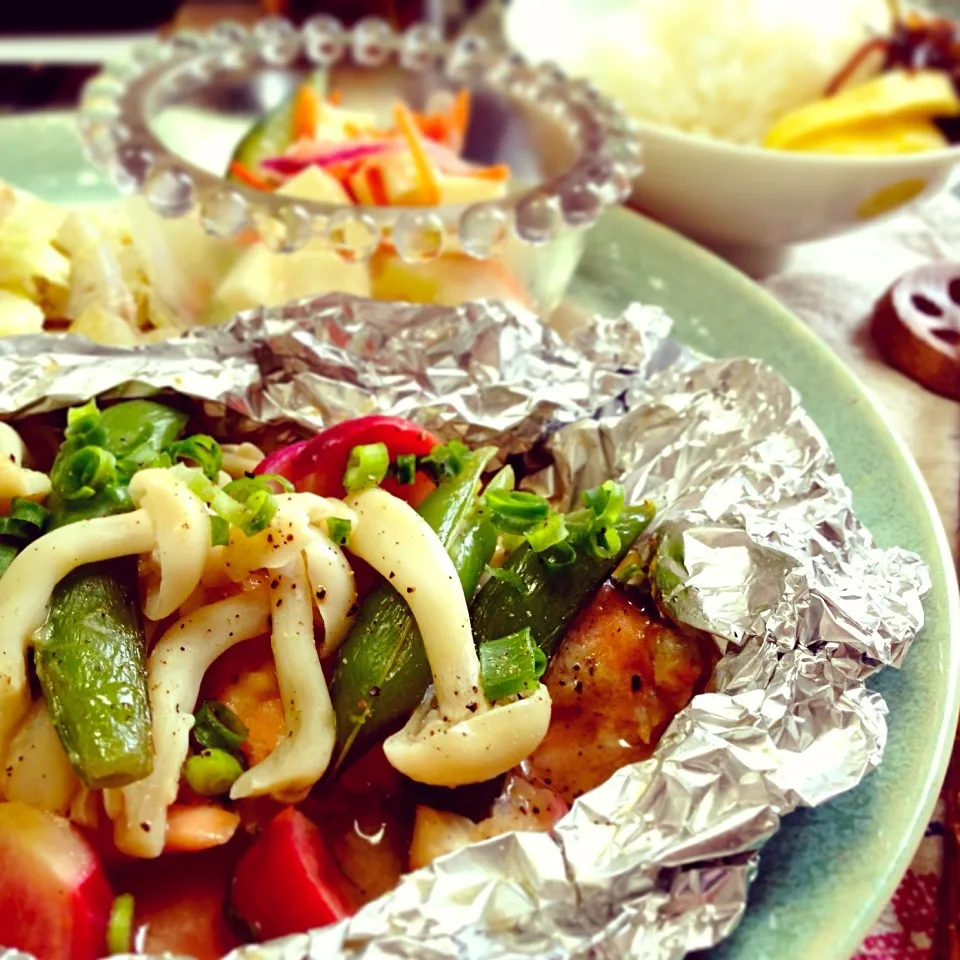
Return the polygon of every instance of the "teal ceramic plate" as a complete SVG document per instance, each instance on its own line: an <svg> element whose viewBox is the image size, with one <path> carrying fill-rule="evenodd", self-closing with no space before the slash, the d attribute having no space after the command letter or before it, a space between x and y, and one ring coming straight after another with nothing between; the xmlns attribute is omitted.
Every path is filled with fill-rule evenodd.
<svg viewBox="0 0 960 960"><path fill-rule="evenodd" d="M847 484L854 490L856 510L882 546L898 545L922 554L931 568L933 587L925 602L927 622L900 671L887 670L872 682L889 704L889 738L883 765L855 790L818 809L793 813L761 854L761 872L752 890L749 910L735 935L713 954L724 959L848 960L893 892L923 834L944 775L957 718L960 671L960 606L951 554L929 493L912 459L847 369L803 324L743 276L683 238L634 214L615 210L594 229L570 298L576 307L610 314L636 300L661 304L675 319L677 336L692 346L715 356L751 355L766 360L792 383L830 443ZM56 201L75 203L111 197L106 183L84 163L69 115L0 119L0 177Z"/></svg>

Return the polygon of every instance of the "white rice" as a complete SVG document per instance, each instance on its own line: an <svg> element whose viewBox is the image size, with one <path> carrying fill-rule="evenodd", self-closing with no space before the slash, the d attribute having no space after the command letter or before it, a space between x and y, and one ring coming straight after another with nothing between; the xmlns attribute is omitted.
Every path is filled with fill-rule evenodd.
<svg viewBox="0 0 960 960"><path fill-rule="evenodd" d="M601 90L615 97L637 118L673 126L690 133L755 144L777 117L820 96L830 79L872 32L889 30L892 15L887 0L511 0L505 22L508 41L533 61L554 60L570 74L589 77Z"/></svg>

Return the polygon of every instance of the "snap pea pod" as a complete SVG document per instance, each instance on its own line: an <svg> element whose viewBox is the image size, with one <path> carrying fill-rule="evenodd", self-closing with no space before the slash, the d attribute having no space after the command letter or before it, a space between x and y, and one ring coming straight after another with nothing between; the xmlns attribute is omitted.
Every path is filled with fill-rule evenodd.
<svg viewBox="0 0 960 960"><path fill-rule="evenodd" d="M146 687L145 639L137 605L136 564L120 561L87 566L76 570L58 584L53 595L50 615L44 629L45 641L35 650L36 671L54 724L69 760L85 784L92 789L119 787L148 775L152 768L150 718Z"/></svg>
<svg viewBox="0 0 960 960"><path fill-rule="evenodd" d="M519 577L524 589L514 579L491 578L477 594L471 606L471 619L475 642L498 639L529 626L535 642L550 659L576 616L586 605L602 584L611 574L652 519L655 509L651 502L623 509L614 526L621 539L621 548L615 556L600 559L589 552L585 543L576 545L576 557L570 564L554 569L548 568L541 557L524 542L511 554L503 567Z"/></svg>
<svg viewBox="0 0 960 960"><path fill-rule="evenodd" d="M148 775L152 767L152 734L146 683L146 643L137 603L136 560L132 557L79 568L58 584L52 598L49 616L35 654L38 679L54 724L69 759L81 780L90 788L119 787ZM119 465L128 474L153 461L181 434L188 417L176 410L148 401L135 399L104 410L96 427L96 441L116 457ZM56 496L48 498L53 528L83 519L125 512L132 508L125 486L117 486L91 499L68 501Z"/></svg>
<svg viewBox="0 0 960 960"><path fill-rule="evenodd" d="M337 739L332 770L340 769L348 758L370 744L374 737L410 714L422 698L432 679L421 636L407 604L389 583L379 585L366 600L339 652L330 691L337 720ZM438 535L452 559L467 598L473 595L482 572L496 549L497 532L477 499L480 478L494 450L486 447L465 456L462 473L440 484L423 502L418 511ZM505 467L491 483L512 486L512 471Z"/></svg>

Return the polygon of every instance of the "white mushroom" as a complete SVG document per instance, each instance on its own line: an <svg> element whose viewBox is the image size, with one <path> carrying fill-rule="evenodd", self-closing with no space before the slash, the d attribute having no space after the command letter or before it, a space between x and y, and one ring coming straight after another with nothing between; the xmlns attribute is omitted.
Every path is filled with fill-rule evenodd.
<svg viewBox="0 0 960 960"><path fill-rule="evenodd" d="M298 802L324 773L329 763L335 740L335 717L315 643L311 600L305 562L302 556L296 556L276 573L271 585L272 636L271 640L286 725L286 736L268 756L237 779L229 793L232 799L271 794L288 802Z"/></svg>
<svg viewBox="0 0 960 960"><path fill-rule="evenodd" d="M51 491L51 484L46 474L25 468L22 464L25 453L25 447L18 433L6 423L0 423L0 503L8 503L14 496L41 501Z"/></svg>
<svg viewBox="0 0 960 960"><path fill-rule="evenodd" d="M541 684L531 695L502 705L490 705L481 691L479 662L473 640L467 605L455 567L434 531L408 504L375 487L347 499L359 518L349 541L350 550L380 571L408 603L421 634L435 685L402 730L385 740L384 749L390 764L412 779L433 785L454 786L484 781L506 771L528 756L546 735L552 705L547 688Z"/></svg>
<svg viewBox="0 0 960 960"><path fill-rule="evenodd" d="M182 766L189 752L189 735L194 723L193 714L204 675L216 659L234 645L266 633L270 624L269 598L266 589L247 591L201 608L173 624L156 645L148 660L148 691L152 715L154 758L153 771L145 778L116 791L103 791L108 814L115 821L115 842L122 851L134 856L152 858L160 855L164 845L168 808L177 798Z"/></svg>
<svg viewBox="0 0 960 960"><path fill-rule="evenodd" d="M139 472L130 485L131 496L138 509L129 513L75 522L39 537L16 556L0 581L0 607L4 612L4 629L0 635L0 752L5 751L11 734L29 708L30 698L26 672L26 649L38 641L35 632L44 624L51 595L58 582L75 569L89 563L155 551L161 571L158 589L149 592L145 605L148 618L160 619L169 615L193 592L202 575L210 540L210 520L204 504L167 471L150 469Z"/></svg>

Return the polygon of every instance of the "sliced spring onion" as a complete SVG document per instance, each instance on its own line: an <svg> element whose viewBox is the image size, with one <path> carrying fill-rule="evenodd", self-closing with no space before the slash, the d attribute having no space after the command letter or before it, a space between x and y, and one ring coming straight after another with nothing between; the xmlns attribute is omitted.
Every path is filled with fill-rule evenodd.
<svg viewBox="0 0 960 960"><path fill-rule="evenodd" d="M492 702L527 691L534 690L547 665L546 657L542 650L535 644L529 626L519 631L502 638L481 643L479 649L482 684L485 696Z"/></svg>
<svg viewBox="0 0 960 960"><path fill-rule="evenodd" d="M582 495L584 503L591 511L596 519L595 530L602 526L611 526L618 518L623 508L625 501L625 491L622 485L612 480L608 480L599 486L586 491Z"/></svg>
<svg viewBox="0 0 960 960"><path fill-rule="evenodd" d="M39 532L34 526L24 521L18 520L8 516L0 516L0 535L10 537L25 542L25 543L35 539Z"/></svg>
<svg viewBox="0 0 960 960"><path fill-rule="evenodd" d="M621 545L621 538L616 528L611 525L601 527L593 532L588 541L588 549L591 554L599 558L609 558L614 556L619 552Z"/></svg>
<svg viewBox="0 0 960 960"><path fill-rule="evenodd" d="M69 408L67 412L67 425L65 431L65 438L87 435L99 425L101 416L95 400L91 399L86 404L76 407Z"/></svg>
<svg viewBox="0 0 960 960"><path fill-rule="evenodd" d="M547 518L550 513L550 507L546 499L536 494L524 491L488 489L484 497L484 502L491 513L491 518L499 530L513 534L524 534L536 525Z"/></svg>
<svg viewBox="0 0 960 960"><path fill-rule="evenodd" d="M244 772L243 766L234 754L218 748L209 748L188 758L183 767L183 775L191 789L201 796L210 797L227 795L234 783Z"/></svg>
<svg viewBox="0 0 960 960"><path fill-rule="evenodd" d="M224 704L215 700L206 700L195 715L195 724L193 730L194 739L201 747L225 750L231 752L237 751L245 741L249 733L248 729L234 712Z"/></svg>
<svg viewBox="0 0 960 960"><path fill-rule="evenodd" d="M420 468L430 473L434 480L438 483L445 479L451 479L459 475L463 471L464 457L468 455L470 451L462 442L454 440L446 444L435 447L429 454L419 459Z"/></svg>
<svg viewBox="0 0 960 960"><path fill-rule="evenodd" d="M0 578L4 574L18 553L20 548L19 546L8 543L0 543Z"/></svg>
<svg viewBox="0 0 960 960"><path fill-rule="evenodd" d="M343 546L348 543L352 530L352 523L346 519L333 517L327 521L327 532L331 539L338 545Z"/></svg>
<svg viewBox="0 0 960 960"><path fill-rule="evenodd" d="M173 443L166 451L173 462L188 462L199 468L209 480L214 481L218 479L223 460L221 446L210 436L202 434L195 434Z"/></svg>
<svg viewBox="0 0 960 960"><path fill-rule="evenodd" d="M379 485L386 476L389 466L389 451L384 442L354 446L350 452L346 469L343 478L343 484L346 491L351 493Z"/></svg>
<svg viewBox="0 0 960 960"><path fill-rule="evenodd" d="M13 520L21 521L36 528L37 533L43 531L49 521L50 513L45 507L32 501L17 497L12 499L8 516Z"/></svg>
<svg viewBox="0 0 960 960"><path fill-rule="evenodd" d="M109 918L107 930L107 950L109 955L130 954L133 949L133 927L135 903L134 898L130 893L117 896L114 900Z"/></svg>
<svg viewBox="0 0 960 960"><path fill-rule="evenodd" d="M226 520L218 516L214 515L210 517L211 525L211 546L223 546L229 544L229 535L230 525Z"/></svg>
<svg viewBox="0 0 960 960"><path fill-rule="evenodd" d="M525 536L533 551L540 553L565 541L568 536L568 532L563 515L556 513L549 513L545 518L526 531Z"/></svg>
<svg viewBox="0 0 960 960"><path fill-rule="evenodd" d="M486 571L492 578L500 580L508 584L518 591L522 595L527 595L530 591L521 577L513 570L501 567L494 567L487 564Z"/></svg>
<svg viewBox="0 0 960 960"><path fill-rule="evenodd" d="M414 484L417 465L415 454L401 454L396 457L395 466L396 478L398 483L405 485Z"/></svg>
<svg viewBox="0 0 960 960"><path fill-rule="evenodd" d="M277 501L270 488L266 478L243 478L233 481L224 488L220 488L198 470L181 464L170 469L184 482L193 493L205 501L214 513L242 531L246 536L251 536L267 527L277 512Z"/></svg>
<svg viewBox="0 0 960 960"><path fill-rule="evenodd" d="M539 554L541 560L549 570L555 570L569 565L575 561L577 557L576 551L573 545L567 540L552 546Z"/></svg>
<svg viewBox="0 0 960 960"><path fill-rule="evenodd" d="M71 501L91 499L108 487L117 483L116 458L102 447L87 445L65 455L58 455L50 476L52 487L64 501Z"/></svg>

